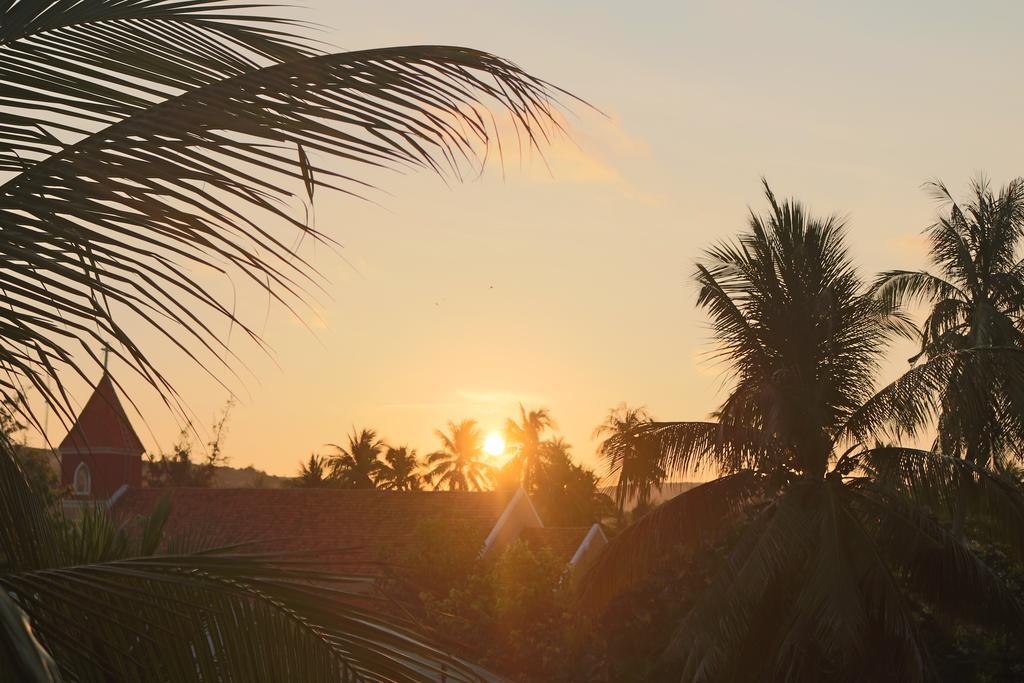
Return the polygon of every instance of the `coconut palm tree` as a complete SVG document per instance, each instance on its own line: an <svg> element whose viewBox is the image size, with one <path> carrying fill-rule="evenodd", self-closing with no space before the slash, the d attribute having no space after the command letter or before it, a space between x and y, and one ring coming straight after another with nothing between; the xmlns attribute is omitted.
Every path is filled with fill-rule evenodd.
<svg viewBox="0 0 1024 683"><path fill-rule="evenodd" d="M378 475L377 483L380 488L399 491L416 491L422 489L422 476L419 472L420 464L415 450L404 446L397 448L388 446L385 456L385 461Z"/></svg>
<svg viewBox="0 0 1024 683"><path fill-rule="evenodd" d="M770 212L754 216L738 241L715 245L697 267L698 304L708 312L722 359L728 364L731 390L712 422L652 423L640 432L661 450L666 471L680 474L717 466L723 475L670 500L616 536L583 582L583 604L594 611L674 557L686 567L682 550L719 545L725 555L710 567L713 583L685 611L663 654L663 662L682 680L877 680L921 681L929 675L929 659L915 620L913 601L974 618L1022 625L1024 609L998 578L948 527L923 507L923 502L948 501L962 486L971 488L970 502L983 509L1019 550L1024 546L1024 502L1018 488L1000 476L964 459L879 443L870 437L881 422L930 409L927 395L875 398L871 387L888 338L904 329L907 321L865 291L846 251L842 221L811 217L798 202L778 202L765 185ZM1024 381L1022 363L1006 361L1002 370Z"/></svg>
<svg viewBox="0 0 1024 683"><path fill-rule="evenodd" d="M1019 258L1019 248L1024 236L1024 180L1014 180L996 194L983 178L972 182L973 198L961 207L940 181L928 184L933 194L949 208L926 232L935 272L897 270L880 273L873 287L875 295L892 305L928 305L928 312L920 331L921 351L909 361L914 363L969 348L1024 347L1024 261ZM1003 377L995 376L996 382L978 386L967 361L940 367L946 374L934 378L946 385L941 392L936 449L986 467L1008 450L1020 457L1022 410L1020 387L1009 386ZM988 396L988 401L960 402L960 395L971 385L975 394Z"/></svg>
<svg viewBox="0 0 1024 683"><path fill-rule="evenodd" d="M352 433L348 438L348 445L344 447L337 444L326 444L336 450L336 454L329 458L330 478L340 484L343 488L356 489L373 489L377 487L377 481L383 470L384 466L379 457L386 447L383 441L377 437L376 430L364 429L358 432L354 428Z"/></svg>
<svg viewBox="0 0 1024 683"><path fill-rule="evenodd" d="M300 463L300 471L298 476L292 483L293 486L300 488L318 488L330 485L329 466L327 459L316 454L311 454L307 463Z"/></svg>
<svg viewBox="0 0 1024 683"><path fill-rule="evenodd" d="M296 32L298 24L258 5L222 0L0 0L0 387L0 397L25 408L23 418L37 429L43 427L23 394L31 389L65 422L75 416L66 378L96 375L102 349L159 391L172 409L182 407L171 381L136 341L146 327L222 381L241 369L228 340L241 337L265 344L222 293L239 282L266 289L268 295L293 309L323 284L299 250L302 242L332 242L316 229L310 207L317 189L363 194L373 189L359 178L360 169L420 167L459 178L465 169L476 170L498 133L490 109L502 111L528 144L538 144L556 130L551 87L498 57L462 47L420 46L328 53ZM60 548L58 522L26 483L5 439L0 448L0 585L65 675L74 680L275 680L432 679L453 674L443 654L380 624L377 616L336 607L332 599L310 600L287 579L288 571L252 557L167 556L80 563ZM333 159L350 164L347 173L328 165Z"/></svg>
<svg viewBox="0 0 1024 683"><path fill-rule="evenodd" d="M475 420L464 420L458 423L449 420L447 433L440 430L434 431L442 445L441 449L429 454L426 459L428 468L425 477L436 489L444 488L454 491L484 490L489 486L494 475L494 468L486 462L483 450L483 436Z"/></svg>
<svg viewBox="0 0 1024 683"><path fill-rule="evenodd" d="M506 421L505 434L506 443L514 450L510 462L511 466L519 469L521 477L521 484L527 492L535 489L541 466L541 446L545 430L557 427L547 408L540 408L527 412L522 404L520 404L520 417L518 422L511 418Z"/></svg>
<svg viewBox="0 0 1024 683"><path fill-rule="evenodd" d="M615 503L621 516L627 500L633 500L639 509L645 509L649 506L653 489L661 490L667 474L661 464L661 454L646 440L639 438L638 432L654 420L644 407L631 408L624 403L610 410L604 422L593 431L593 438L607 437L598 445L598 454L608 468L608 476L617 476Z"/></svg>

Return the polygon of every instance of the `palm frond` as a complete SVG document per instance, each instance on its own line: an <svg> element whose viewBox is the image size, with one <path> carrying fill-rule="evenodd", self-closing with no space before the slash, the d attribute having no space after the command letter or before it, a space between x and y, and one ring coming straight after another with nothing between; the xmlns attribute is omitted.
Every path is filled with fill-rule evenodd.
<svg viewBox="0 0 1024 683"><path fill-rule="evenodd" d="M6 593L0 591L0 659L4 664L4 674L13 680L26 681L33 683L58 683L62 680L57 666L50 655L35 638L26 615L10 598Z"/></svg>
<svg viewBox="0 0 1024 683"><path fill-rule="evenodd" d="M1018 552L1024 553L1024 495L1016 481L986 466L972 463L964 459L912 448L888 446L868 449L854 456L861 468L870 474L872 485L906 497L923 507L944 514L964 505L968 512L991 521L991 529L1016 548Z"/></svg>
<svg viewBox="0 0 1024 683"><path fill-rule="evenodd" d="M978 558L965 543L920 506L903 497L881 488L867 487L851 489L850 495L856 497L862 516L875 527L876 542L914 591L940 609L959 617L966 617L976 622L1013 626L1024 623L1024 607L1002 579Z"/></svg>
<svg viewBox="0 0 1024 683"><path fill-rule="evenodd" d="M579 603L587 611L599 614L613 598L647 578L653 570L683 547L693 547L710 540L723 528L735 521L740 511L762 488L762 480L753 471L741 471L695 487L674 497L640 519L615 537L580 582Z"/></svg>
<svg viewBox="0 0 1024 683"><path fill-rule="evenodd" d="M788 488L752 522L730 554L727 562L679 627L665 656L680 662L686 680L719 680L725 678L814 681L827 672L854 680L894 676L900 680L921 680L927 665L925 652L897 578L878 552L859 520L853 517L845 494L835 481L798 483ZM755 646L762 655L754 658L743 655Z"/></svg>
<svg viewBox="0 0 1024 683"><path fill-rule="evenodd" d="M993 388L1006 387L1005 395L1015 398L1018 393L1014 388L1024 381L1024 350L1012 347L988 347L967 349L936 355L910 369L861 405L851 416L845 427L847 433L862 441L875 437L914 437L933 424L945 406L956 406L960 421L983 425L985 414L991 414ZM1019 418L1014 417L1015 411L1003 412L1004 427L1019 434Z"/></svg>
<svg viewBox="0 0 1024 683"><path fill-rule="evenodd" d="M879 274L869 290L872 295L895 306L911 306L925 302L934 302L946 299L967 299L966 295L955 285L925 271L890 270Z"/></svg>
<svg viewBox="0 0 1024 683"><path fill-rule="evenodd" d="M494 55L461 48L422 46L303 57L216 80L157 103L53 153L0 186L0 255L5 263L0 301L0 364L8 375L0 387L6 396L19 394L22 380L68 412L66 398L48 388L45 379L63 365L83 374L81 360L69 350L80 346L98 364L97 349L103 344L152 384L173 396L170 384L121 325L125 317L151 327L217 377L235 367L234 356L210 321L223 318L259 344L258 336L198 280L193 270L241 277L287 305L306 300L319 276L296 252L287 234L265 226L278 222L314 239L329 239L287 209L290 183L336 187L352 194L367 186L317 163L316 155L374 167L423 167L460 176L465 164L479 165L499 133L485 107L502 108L527 144L539 144L557 129L553 88Z"/></svg>
<svg viewBox="0 0 1024 683"><path fill-rule="evenodd" d="M39 635L68 674L82 680L163 676L173 680L370 680L421 681L437 680L443 668L453 680L476 680L471 667L432 648L405 629L351 604L354 595L343 589L321 587L351 585L355 580L322 571L299 571L293 562L285 570L274 572L271 565L263 567L252 558L201 556L143 558L0 576L0 584L30 612ZM305 580L318 582L320 588L296 582Z"/></svg>
<svg viewBox="0 0 1024 683"><path fill-rule="evenodd" d="M802 513L803 505L801 491L790 490L772 502L754 518L744 537L733 548L722 568L677 629L663 657L679 662L682 680L707 681L740 676L745 663L736 656L754 628L765 601L773 597L771 591L784 576L797 574L811 547L813 535L809 518ZM762 665L752 663L756 671Z"/></svg>
<svg viewBox="0 0 1024 683"><path fill-rule="evenodd" d="M633 436L648 445L662 455L661 463L667 472L677 475L694 474L705 468L714 467L724 472L733 472L745 469L764 471L770 469L769 464L782 462L787 447L772 435L763 430L742 425L711 422L660 422L656 421L640 427Z"/></svg>
<svg viewBox="0 0 1024 683"><path fill-rule="evenodd" d="M311 43L282 30L296 23L282 18L254 15L251 6L229 0L59 0L5 0L0 3L0 155L0 170L20 172L91 132L144 111L152 105L188 90L252 71L269 64L299 59L313 54Z"/></svg>

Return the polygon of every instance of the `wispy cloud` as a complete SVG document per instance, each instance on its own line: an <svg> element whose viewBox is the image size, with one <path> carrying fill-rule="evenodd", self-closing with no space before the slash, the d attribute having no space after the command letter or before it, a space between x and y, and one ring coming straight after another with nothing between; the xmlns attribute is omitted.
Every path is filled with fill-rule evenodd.
<svg viewBox="0 0 1024 683"><path fill-rule="evenodd" d="M926 256L929 248L927 235L919 233L908 233L894 236L887 239L886 244L893 249L899 251L917 256Z"/></svg>
<svg viewBox="0 0 1024 683"><path fill-rule="evenodd" d="M507 154L503 157L491 155L488 163L510 170L518 164L517 171L533 182L545 184L601 185L614 189L630 200L659 205L665 202L666 198L648 191L630 179L623 169L632 162L650 159L652 155L650 144L628 131L618 116L604 116L594 113L577 120L569 121L563 118L558 120L569 135L556 133L541 151L525 149L521 159L514 159ZM512 126L511 118L506 122L498 122L499 129Z"/></svg>

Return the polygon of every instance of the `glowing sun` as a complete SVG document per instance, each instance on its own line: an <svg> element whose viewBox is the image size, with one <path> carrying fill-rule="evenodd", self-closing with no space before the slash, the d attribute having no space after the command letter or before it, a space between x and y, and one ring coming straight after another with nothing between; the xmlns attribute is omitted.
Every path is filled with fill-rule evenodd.
<svg viewBox="0 0 1024 683"><path fill-rule="evenodd" d="M492 456L499 456L503 454L505 449L505 440L499 433L493 432L486 436L483 449L486 453Z"/></svg>

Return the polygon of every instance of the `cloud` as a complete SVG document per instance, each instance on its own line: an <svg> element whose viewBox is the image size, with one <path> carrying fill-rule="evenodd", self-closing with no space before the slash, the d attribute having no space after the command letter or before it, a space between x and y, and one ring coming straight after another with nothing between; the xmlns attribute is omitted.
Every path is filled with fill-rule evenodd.
<svg viewBox="0 0 1024 683"><path fill-rule="evenodd" d="M638 160L648 161L652 156L651 147L646 141L629 133L617 116L605 116L595 113L570 121L559 115L556 120L566 133L555 131L539 149L523 148L521 157L506 147L501 155L492 152L488 159L488 165L500 167L502 173L512 171L533 182L541 184L565 184L606 186L615 189L628 199L648 204L664 204L666 198L646 190L630 179L623 169ZM496 123L505 140L514 139L512 116L507 115Z"/></svg>
<svg viewBox="0 0 1024 683"><path fill-rule="evenodd" d="M927 236L919 233L907 233L888 238L886 241L887 246L895 250L919 256L926 256L929 250L929 245Z"/></svg>

